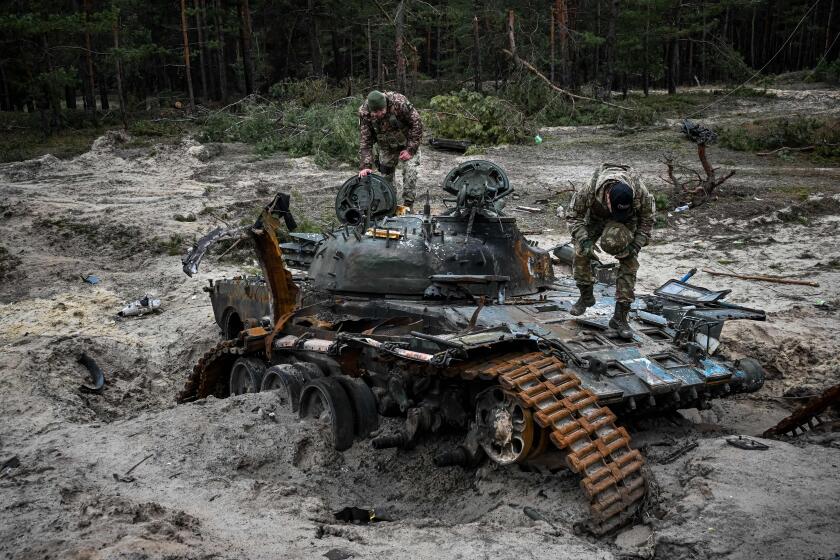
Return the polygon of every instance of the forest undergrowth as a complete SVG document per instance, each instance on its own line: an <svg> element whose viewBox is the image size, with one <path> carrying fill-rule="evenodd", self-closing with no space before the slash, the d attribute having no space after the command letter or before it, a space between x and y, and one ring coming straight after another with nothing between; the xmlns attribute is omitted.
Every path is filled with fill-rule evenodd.
<svg viewBox="0 0 840 560"><path fill-rule="evenodd" d="M599 99L571 101L528 76L501 84L487 83L483 93L464 89L438 93L432 80L422 84L412 101L420 112L427 136L467 140L474 144L470 153L479 153L486 147L502 144L532 142L541 128L556 126L610 125L627 134L662 123L667 119L679 119L707 106L748 98L773 97L762 89L742 88L734 92L724 88L667 95L656 92L646 96L639 92L613 95L608 104ZM128 148L173 142L189 133L202 142L240 142L252 145L256 155L266 157L283 151L293 157L312 156L319 166L357 163L359 144L357 109L365 101L361 94L352 95L323 79L286 80L271 87L265 96L251 95L222 107L200 107L191 115L181 108L165 107L152 112L136 112L129 115L127 128L133 139ZM39 126L39 114L0 112L0 128L9 132L0 139L0 161L15 161L50 153L58 157L71 157L87 150L94 139L108 129L122 126L116 111L103 115L95 124L73 111L67 111L64 129L46 137ZM757 151L788 148L807 157L837 158L837 119L788 118L775 122L756 122L746 127L732 127L722 131L722 145L737 150Z"/></svg>

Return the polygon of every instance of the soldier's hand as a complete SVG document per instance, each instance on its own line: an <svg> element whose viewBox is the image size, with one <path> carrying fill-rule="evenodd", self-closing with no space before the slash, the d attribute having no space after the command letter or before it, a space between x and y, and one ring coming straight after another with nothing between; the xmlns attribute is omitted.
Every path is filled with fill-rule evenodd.
<svg viewBox="0 0 840 560"><path fill-rule="evenodd" d="M585 257L590 257L594 256L594 244L592 240L587 238L588 239L584 239L578 243L577 252L578 256Z"/></svg>
<svg viewBox="0 0 840 560"><path fill-rule="evenodd" d="M628 258L637 256L641 250L641 246L634 241L627 246L626 251L628 255Z"/></svg>
<svg viewBox="0 0 840 560"><path fill-rule="evenodd" d="M399 159L402 161L407 161L411 159L413 157L408 150L402 150L399 155Z"/></svg>
<svg viewBox="0 0 840 560"><path fill-rule="evenodd" d="M372 169L366 168L367 169L362 169L359 173L359 177L362 178L366 177L367 176L372 173Z"/></svg>

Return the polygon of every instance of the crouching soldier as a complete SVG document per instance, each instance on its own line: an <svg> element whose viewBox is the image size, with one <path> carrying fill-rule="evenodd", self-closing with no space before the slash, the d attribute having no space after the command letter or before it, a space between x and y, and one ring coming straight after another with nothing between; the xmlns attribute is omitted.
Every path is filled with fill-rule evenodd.
<svg viewBox="0 0 840 560"><path fill-rule="evenodd" d="M414 203L420 156L419 148L422 137L422 122L418 112L404 95L393 92L380 92L375 90L370 92L365 103L359 109L360 133L360 178L372 173L375 161L379 172L393 185L397 165L402 161L403 195L403 204L411 208ZM377 153L374 158L374 143Z"/></svg>
<svg viewBox="0 0 840 560"><path fill-rule="evenodd" d="M608 325L617 331L622 338L632 339L632 332L627 319L631 304L635 298L634 289L639 265L637 256L641 249L648 244L654 222L655 202L638 173L627 166L602 164L584 188L573 195L566 217L575 248L573 275L580 293L578 300L573 305L569 313L576 316L583 314L587 308L595 304L591 266L596 242L600 241L600 247L617 258L619 265L616 287L616 304L614 314Z"/></svg>

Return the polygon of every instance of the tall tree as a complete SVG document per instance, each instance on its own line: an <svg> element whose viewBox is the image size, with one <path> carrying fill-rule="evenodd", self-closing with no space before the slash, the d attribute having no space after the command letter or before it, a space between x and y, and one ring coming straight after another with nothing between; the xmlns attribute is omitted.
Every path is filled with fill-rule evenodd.
<svg viewBox="0 0 840 560"><path fill-rule="evenodd" d="M323 77L323 69L320 45L318 19L314 0L308 0L308 11L310 20L310 24L308 28L312 66L312 74L316 77Z"/></svg>
<svg viewBox="0 0 840 560"><path fill-rule="evenodd" d="M398 91L406 93L408 88L406 72L406 62L404 49L405 17L406 0L399 0L397 5L394 19L395 39L396 73L397 87Z"/></svg>
<svg viewBox="0 0 840 560"><path fill-rule="evenodd" d="M249 0L238 0L238 6L240 25L240 42L245 84L245 91L246 95L251 95L255 90L254 84L255 80L254 73L255 73L252 52L252 39L251 16L249 4Z"/></svg>
<svg viewBox="0 0 840 560"><path fill-rule="evenodd" d="M90 28L91 4L91 0L85 0L83 5L84 11L83 17L84 25L84 55L85 63L84 65L86 82L85 101L85 109L90 112L95 121L96 119L95 83L94 74L94 69L92 55L92 46Z"/></svg>
<svg viewBox="0 0 840 560"><path fill-rule="evenodd" d="M194 0L194 9L198 41L200 74L202 93L202 99L206 102L208 98L208 83L206 67L205 47L204 34L204 29L202 13L202 0Z"/></svg>
<svg viewBox="0 0 840 560"><path fill-rule="evenodd" d="M605 96L608 100L611 96L611 93L615 77L617 44L616 46L616 25L619 15L619 0L608 0L609 4L606 44L606 62L607 66L606 77L604 82Z"/></svg>
<svg viewBox="0 0 840 560"><path fill-rule="evenodd" d="M224 104L228 98L227 66L227 62L225 50L225 40L224 29L222 23L223 0L214 0L214 20L218 45L216 50L218 62L219 84L219 98Z"/></svg>
<svg viewBox="0 0 840 560"><path fill-rule="evenodd" d="M474 3L474 8L475 12L473 18L473 57L474 79L474 87L475 91L482 92L481 63L479 25L479 17L480 1L476 0Z"/></svg>
<svg viewBox="0 0 840 560"><path fill-rule="evenodd" d="M183 44L183 54L188 92L189 104L190 111L195 111L195 102L191 72L190 57L189 40L187 23L186 0L180 0L181 12L181 25Z"/></svg>

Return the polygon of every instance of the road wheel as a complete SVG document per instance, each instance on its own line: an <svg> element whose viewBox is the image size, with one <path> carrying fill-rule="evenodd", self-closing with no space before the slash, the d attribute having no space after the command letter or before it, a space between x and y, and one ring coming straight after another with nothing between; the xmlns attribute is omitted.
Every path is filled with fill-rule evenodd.
<svg viewBox="0 0 840 560"><path fill-rule="evenodd" d="M354 435L354 428L355 420L352 406L346 392L338 381L329 377L321 377L308 382L303 388L301 396L299 412L301 418L310 418L314 419L325 439L331 443L336 450L341 451L345 450L352 446Z"/></svg>
<svg viewBox="0 0 840 560"><path fill-rule="evenodd" d="M743 384L741 390L749 392L756 391L762 387L766 378L766 372L761 364L756 359L749 357L740 359L736 363L736 367L740 370L745 373Z"/></svg>
<svg viewBox="0 0 840 560"><path fill-rule="evenodd" d="M266 369L265 364L262 360L255 358L238 358L234 363L231 370L230 381L230 391L231 395L238 395L248 393L258 393L261 387L263 375Z"/></svg>
<svg viewBox="0 0 840 560"><path fill-rule="evenodd" d="M278 397L282 404L290 408L294 413L298 411L302 388L306 381L302 374L292 364L275 365L267 369L262 380L261 391L277 391Z"/></svg>
<svg viewBox="0 0 840 560"><path fill-rule="evenodd" d="M534 424L531 412L525 408L511 395L497 385L478 394L476 400L476 421L479 443L493 462L503 465L524 461L528 456L534 441Z"/></svg>
<svg viewBox="0 0 840 560"><path fill-rule="evenodd" d="M372 392L366 383L360 379L343 376L339 376L335 378L342 386L346 392L353 408L355 420L354 429L356 437L360 439L366 438L379 427L378 420L378 412L376 400Z"/></svg>
<svg viewBox="0 0 840 560"><path fill-rule="evenodd" d="M310 381L316 378L323 377L324 373L318 365L310 362L298 362L293 365L298 372L302 375L305 381Z"/></svg>

